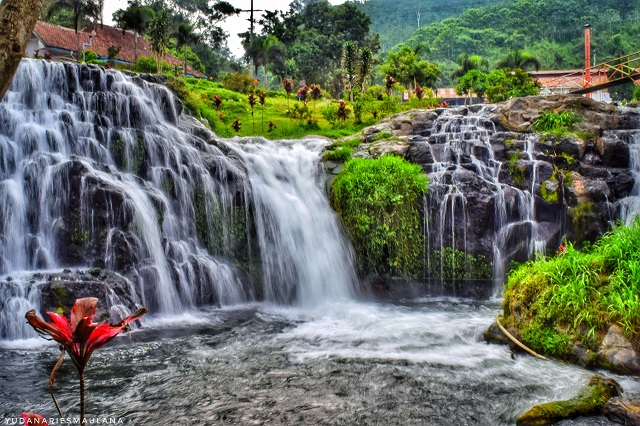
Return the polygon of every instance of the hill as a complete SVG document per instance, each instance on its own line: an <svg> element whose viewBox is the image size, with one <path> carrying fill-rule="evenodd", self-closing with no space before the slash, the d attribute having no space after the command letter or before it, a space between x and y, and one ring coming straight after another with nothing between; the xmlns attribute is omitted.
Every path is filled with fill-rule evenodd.
<svg viewBox="0 0 640 426"><path fill-rule="evenodd" d="M462 53L483 55L493 65L511 49L517 48L527 50L539 59L543 69L562 69L581 68L583 64L583 26L588 23L592 28L592 52L596 58L591 63L597 63L640 50L640 40L636 37L640 30L640 0L604 0L596 2L589 0L514 0L466 10L457 16L427 25L417 30L405 42L410 45L424 43L432 49L428 59L437 62L443 68L445 76L456 67L455 61Z"/></svg>
<svg viewBox="0 0 640 426"><path fill-rule="evenodd" d="M359 10L367 14L372 19L371 30L380 35L383 52L411 37L417 29L429 24L441 21L447 18L458 15L470 8L479 7L498 3L502 0L393 0L370 0L354 3Z"/></svg>

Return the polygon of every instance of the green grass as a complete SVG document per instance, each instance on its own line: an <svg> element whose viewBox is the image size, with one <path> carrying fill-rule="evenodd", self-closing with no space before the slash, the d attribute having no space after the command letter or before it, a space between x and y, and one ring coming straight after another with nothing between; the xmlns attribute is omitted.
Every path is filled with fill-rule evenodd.
<svg viewBox="0 0 640 426"><path fill-rule="evenodd" d="M555 256L542 257L521 266L510 273L504 296L504 308L506 321L518 329L523 339L533 350L564 358L569 352L574 341L580 340L589 348L595 351L610 324L619 324L629 339L637 339L640 335L640 219L635 221L631 227L619 226L599 239L587 252L578 251L569 243L565 251Z"/></svg>
<svg viewBox="0 0 640 426"><path fill-rule="evenodd" d="M329 123L321 111L331 104L335 105L335 100L321 99L316 102L309 100L305 109L304 104L296 99L293 93L287 98L285 91L268 91L264 108L258 102L254 107L252 117L247 95L224 89L221 83L192 78L169 78L168 86L183 102L185 107L195 115L207 121L216 134L223 137L244 136L261 136L271 139L295 139L310 135L319 135L334 139L338 139L356 134L365 127L372 125L394 112L419 107L415 101L402 104L396 102L392 99L383 101L371 101L371 108L376 110L375 119L371 112L363 114L359 121L355 121L353 104L349 103L348 107L351 112L346 121L339 120ZM240 131L236 133L229 125L238 118L242 125ZM217 94L223 101L217 111L214 106L213 99ZM382 108L383 103L394 101L395 108Z"/></svg>
<svg viewBox="0 0 640 426"><path fill-rule="evenodd" d="M575 134L579 137L582 137L578 133L574 131L574 126L582 120L582 118L574 112L570 110L566 110L558 113L549 111L542 110L540 112L541 116L534 124L534 131L544 133L549 137L554 139L563 138L570 134ZM583 136L582 140L586 140Z"/></svg>

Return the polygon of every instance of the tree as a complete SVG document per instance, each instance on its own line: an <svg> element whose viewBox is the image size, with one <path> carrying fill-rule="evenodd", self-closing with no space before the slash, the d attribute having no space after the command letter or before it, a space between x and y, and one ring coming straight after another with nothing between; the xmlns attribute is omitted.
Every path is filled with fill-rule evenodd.
<svg viewBox="0 0 640 426"><path fill-rule="evenodd" d="M358 73L358 85L361 92L364 92L368 86L373 74L374 67L375 63L375 59L373 53L370 48L365 46L361 49L360 53L360 57Z"/></svg>
<svg viewBox="0 0 640 426"><path fill-rule="evenodd" d="M488 75L480 70L472 69L459 79L460 80L456 88L456 92L460 95L467 95L470 99L474 93L480 98L483 98L488 86ZM466 98L465 103L466 105Z"/></svg>
<svg viewBox="0 0 640 426"><path fill-rule="evenodd" d="M489 66L488 61L482 57L478 55L469 55L465 53L458 57L457 64L458 62L459 68L451 73L451 78L454 79L462 77L466 75L469 71L474 70L478 70L484 72L488 72Z"/></svg>
<svg viewBox="0 0 640 426"><path fill-rule="evenodd" d="M179 24L177 29L174 35L176 39L176 45L178 52L182 46L183 49L184 61L184 74L187 75L187 46L192 43L196 43L200 40L200 36L194 33L192 25L183 22Z"/></svg>
<svg viewBox="0 0 640 426"><path fill-rule="evenodd" d="M138 37L145 34L149 25L155 19L155 13L152 8L140 5L140 3L136 0L130 0L127 9L118 9L113 15L113 19L116 23L117 27L122 29L124 35L126 30L130 30L134 32L134 62L136 62L138 58Z"/></svg>
<svg viewBox="0 0 640 426"><path fill-rule="evenodd" d="M440 69L437 65L425 60L420 59L418 52L407 45L402 45L399 49L390 52L385 63L381 67L382 74L389 74L395 77L398 82L404 85L407 89L413 84L414 88L418 85L435 88L435 83L442 73Z"/></svg>
<svg viewBox="0 0 640 426"><path fill-rule="evenodd" d="M486 90L486 95L490 103L502 102L512 98L535 95L539 93L540 84L532 79L530 75L518 68L513 72L505 68L494 71L487 76L488 82Z"/></svg>
<svg viewBox="0 0 640 426"><path fill-rule="evenodd" d="M342 59L341 63L345 90L349 92L349 100L353 103L353 92L358 74L358 62L359 50L357 44L351 41L348 41L344 43L342 50Z"/></svg>
<svg viewBox="0 0 640 426"><path fill-rule="evenodd" d="M504 58L497 63L496 68L499 69L506 68L512 70L512 71L518 69L525 70L529 67L533 67L536 71L540 69L540 61L528 52L518 49L514 49L509 52Z"/></svg>
<svg viewBox="0 0 640 426"><path fill-rule="evenodd" d="M0 5L0 102L8 88L24 54L25 48L33 32L39 14L45 0L4 0Z"/></svg>
<svg viewBox="0 0 640 426"><path fill-rule="evenodd" d="M50 5L46 14L47 20L55 14L62 10L68 10L72 12L73 18L73 27L77 36L77 43L78 61L82 48L80 33L80 25L82 21L88 21L97 20L100 18L101 8L99 1L95 0L56 0Z"/></svg>
<svg viewBox="0 0 640 426"><path fill-rule="evenodd" d="M169 40L169 13L164 9L151 23L150 28L149 35L153 52L156 54L156 57L158 69L157 73L161 72L162 63L161 63L167 45Z"/></svg>

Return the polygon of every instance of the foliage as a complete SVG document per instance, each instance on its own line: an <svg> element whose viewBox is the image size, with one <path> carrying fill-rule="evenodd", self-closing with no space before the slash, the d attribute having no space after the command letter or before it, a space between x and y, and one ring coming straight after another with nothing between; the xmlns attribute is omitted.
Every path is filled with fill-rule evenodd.
<svg viewBox="0 0 640 426"><path fill-rule="evenodd" d="M352 152L351 148L347 147L340 147L333 150L326 151L323 157L323 160L328 161L333 161L346 162L351 158Z"/></svg>
<svg viewBox="0 0 640 426"><path fill-rule="evenodd" d="M135 64L135 71L145 73L153 73L157 72L158 68L158 64L157 59L151 56L147 57L143 56L139 56ZM166 62L162 61L161 63L163 71L169 71L170 67Z"/></svg>
<svg viewBox="0 0 640 426"><path fill-rule="evenodd" d="M507 162L509 173L512 178L514 182L517 186L522 187L524 183L525 179L525 171L524 166L519 163L520 158L517 152L514 152L509 158Z"/></svg>
<svg viewBox="0 0 640 426"><path fill-rule="evenodd" d="M109 61L115 61L117 58L121 50L121 46L113 46L113 45L108 48L108 52L107 56Z"/></svg>
<svg viewBox="0 0 640 426"><path fill-rule="evenodd" d="M502 59L496 64L496 68L506 68L512 70L512 71L518 69L525 70L530 67L534 67L536 71L541 67L540 61L531 54L531 53L518 49L513 49Z"/></svg>
<svg viewBox="0 0 640 426"><path fill-rule="evenodd" d="M337 176L332 185L331 202L349 231L359 262L360 272L372 272L380 274L391 273L406 276L416 276L420 271L420 254L422 250L423 238L418 206L427 188L428 177L424 176L420 167L395 156L385 156L377 159L353 159L347 162L343 171Z"/></svg>
<svg viewBox="0 0 640 426"><path fill-rule="evenodd" d="M98 59L98 57L97 53L91 50L86 50L83 52L84 60L87 63L93 64L91 63L97 63Z"/></svg>
<svg viewBox="0 0 640 426"><path fill-rule="evenodd" d="M350 114L350 110L347 106L346 102L344 101L339 101L337 112L337 117L344 122L349 116Z"/></svg>
<svg viewBox="0 0 640 426"><path fill-rule="evenodd" d="M163 56L169 42L170 35L169 20L169 13L163 9L155 18L151 23L149 29L149 37L152 49L156 56L156 60L159 62ZM158 68L158 74L160 71Z"/></svg>
<svg viewBox="0 0 640 426"><path fill-rule="evenodd" d="M456 92L460 95L466 95L470 96L475 93L479 98L483 98L489 84L488 78L488 74L478 70L474 69L469 71L461 77L456 87Z"/></svg>
<svg viewBox="0 0 640 426"><path fill-rule="evenodd" d="M463 77L468 74L470 71L475 70L487 73L489 69L489 65L488 60L478 55L469 55L466 53L462 53L458 58L457 62L460 67L450 74L452 79Z"/></svg>
<svg viewBox="0 0 640 426"><path fill-rule="evenodd" d="M258 81L247 74L239 73L233 73L225 76L222 82L225 89L246 94L258 87Z"/></svg>
<svg viewBox="0 0 640 426"><path fill-rule="evenodd" d="M540 132L546 132L555 133L559 131L569 131L573 129L573 125L581 121L581 117L571 110L567 110L557 113L550 111L542 110L540 113L540 117L534 124L535 131Z"/></svg>
<svg viewBox="0 0 640 426"><path fill-rule="evenodd" d="M345 90L349 93L349 100L353 101L354 86L356 85L357 74L358 76L359 49L356 43L351 41L348 41L344 43L342 50L342 54L341 67Z"/></svg>
<svg viewBox="0 0 640 426"><path fill-rule="evenodd" d="M407 87L418 85L435 88L437 79L441 76L442 72L439 67L435 64L420 58L418 52L407 45L401 45L398 49L390 52L385 62L380 68L383 75L387 74L393 76L399 82Z"/></svg>
<svg viewBox="0 0 640 426"><path fill-rule="evenodd" d="M487 79L488 81L485 93L489 102L493 103L506 101L506 100L519 97L535 95L539 93L540 84L532 79L530 75L519 69L512 72L507 69L498 69L489 74Z"/></svg>
<svg viewBox="0 0 640 426"><path fill-rule="evenodd" d="M48 21L56 21L56 16L60 14L67 13L68 18L62 22L58 22L60 25L66 23L69 27L74 29L77 34L83 26L100 19L101 11L101 2L94 0L53 0L46 3L43 9L44 19ZM78 46L79 51L82 46Z"/></svg>
<svg viewBox="0 0 640 426"><path fill-rule="evenodd" d="M534 350L562 357L566 356L573 342L580 339L589 349L596 350L610 324L618 324L626 336L632 341L640 336L640 252L640 218L629 227L619 226L599 239L589 251L579 252L569 242L563 251L552 257L542 257L524 264L510 273L504 296L504 311L510 325L519 329L524 342ZM519 313L514 317L511 308L519 303Z"/></svg>
<svg viewBox="0 0 640 426"><path fill-rule="evenodd" d="M428 253L428 265L427 275L432 278L455 279L463 280L474 279L491 279L493 276L493 265L484 256L480 255L476 256L449 247L444 247L440 250L433 250Z"/></svg>

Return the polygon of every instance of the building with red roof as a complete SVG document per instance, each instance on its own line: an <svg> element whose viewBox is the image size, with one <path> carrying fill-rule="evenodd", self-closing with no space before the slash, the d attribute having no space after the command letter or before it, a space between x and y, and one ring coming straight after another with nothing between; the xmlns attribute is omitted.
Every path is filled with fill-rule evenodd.
<svg viewBox="0 0 640 426"><path fill-rule="evenodd" d="M37 22L26 50L27 57L36 57L36 51L39 57L45 56L45 52L49 52L53 60L77 61L82 55L82 49L90 50L96 53L99 59L107 60L109 47L121 47L117 58L120 62L135 63L136 53L136 37L137 39L137 57L154 55L149 41L143 37L139 36L130 31L126 31L105 25L92 24L76 34L75 30L43 22ZM166 52L162 60L173 66L183 67L183 63L180 59ZM204 75L191 67L187 65L187 74L199 77L204 77Z"/></svg>

